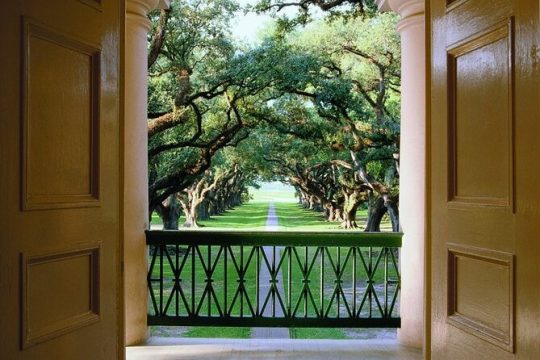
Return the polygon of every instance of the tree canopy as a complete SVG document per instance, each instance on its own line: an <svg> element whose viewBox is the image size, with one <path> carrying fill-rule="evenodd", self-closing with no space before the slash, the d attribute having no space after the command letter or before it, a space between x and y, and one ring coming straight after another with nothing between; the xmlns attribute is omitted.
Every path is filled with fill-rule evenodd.
<svg viewBox="0 0 540 360"><path fill-rule="evenodd" d="M230 33L230 20L241 8L232 0L188 0L172 2L171 10L162 10L151 15L153 27L149 37L149 107L148 114L150 211L157 211L169 228L177 228L180 212L184 212L187 226L198 226L197 219L218 213L247 199L247 186L262 180L278 180L295 186L301 203L312 209L323 211L328 221L338 221L346 228L357 228L356 211L361 206L369 206L369 215L365 230L378 231L381 218L385 213L389 214L396 232L399 226L398 210L400 71L399 38L395 32L396 16L370 11L370 3L353 1L331 2L305 1L297 4L301 10L314 6L329 12L328 16L301 22L290 21L288 27L276 26L256 45L239 44ZM256 11L280 11L280 3L271 0L257 3ZM352 16L342 8L346 5L357 10L361 16ZM338 7L342 18L335 19Z"/></svg>

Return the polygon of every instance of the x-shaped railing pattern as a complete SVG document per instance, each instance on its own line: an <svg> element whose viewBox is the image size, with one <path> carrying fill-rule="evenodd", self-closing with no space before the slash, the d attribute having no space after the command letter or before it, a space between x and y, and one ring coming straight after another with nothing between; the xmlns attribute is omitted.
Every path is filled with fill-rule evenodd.
<svg viewBox="0 0 540 360"><path fill-rule="evenodd" d="M264 233L181 231L176 232L148 231L147 236L149 251L148 287L149 291L149 324L160 325L307 327L398 327L400 322L398 305L400 286L398 254L401 243L401 234L389 233L370 234L337 232L333 233Z"/></svg>

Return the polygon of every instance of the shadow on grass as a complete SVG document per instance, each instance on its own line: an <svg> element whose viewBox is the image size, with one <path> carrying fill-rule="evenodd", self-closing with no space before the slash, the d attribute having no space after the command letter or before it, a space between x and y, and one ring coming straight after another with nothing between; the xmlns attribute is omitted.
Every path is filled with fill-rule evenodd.
<svg viewBox="0 0 540 360"><path fill-rule="evenodd" d="M314 225L321 225L321 223L325 221L324 217L322 213L318 213L311 210L305 209L297 204L286 204L282 203L280 204L276 204L276 211L279 214L280 226L289 228L294 227L300 227Z"/></svg>
<svg viewBox="0 0 540 360"><path fill-rule="evenodd" d="M323 213L307 209L296 203L276 203L275 205L279 220L279 227L283 230L312 231L332 231L341 230L349 232L352 231L357 231L361 232L364 230L367 219L367 210L363 209L359 209L357 213L357 222L360 228L353 230L345 230L341 227L339 222L330 222L325 220ZM388 217L386 214L381 223L381 231L393 231Z"/></svg>
<svg viewBox="0 0 540 360"><path fill-rule="evenodd" d="M201 230L207 229L211 230L230 229L250 229L260 231L265 231L268 212L269 201L252 201L234 209L228 210L222 214L213 216L210 220L199 221L204 226ZM325 221L322 214L303 208L295 201L281 202L274 197L269 200L274 202L278 219L279 230L318 231L334 231L340 229L339 224ZM167 336L231 338L249 338L251 334L251 328L185 327L175 335L174 329L152 330ZM343 329L318 329L314 328L302 329L297 328L289 330L292 338L317 339L342 339L352 337ZM365 210L358 214L360 225L365 221ZM223 297L222 289L216 285L217 296ZM253 268L249 273L254 273ZM200 287L199 292L204 290Z"/></svg>
<svg viewBox="0 0 540 360"><path fill-rule="evenodd" d="M311 231L334 230L339 230L339 224L326 221L322 213L317 212L304 208L297 203L276 203L275 205L277 214L279 219L279 227L284 230L300 230Z"/></svg>
<svg viewBox="0 0 540 360"><path fill-rule="evenodd" d="M233 209L228 210L222 214L214 216L208 220L200 221L201 225L207 228L222 228L235 229L258 228L264 227L266 223L268 208L268 203L260 202L262 203L248 203Z"/></svg>

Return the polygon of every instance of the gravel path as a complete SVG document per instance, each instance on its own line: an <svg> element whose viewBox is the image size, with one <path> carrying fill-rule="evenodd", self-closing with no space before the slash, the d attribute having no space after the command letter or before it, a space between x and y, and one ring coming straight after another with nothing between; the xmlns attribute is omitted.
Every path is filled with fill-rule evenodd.
<svg viewBox="0 0 540 360"><path fill-rule="evenodd" d="M289 338L289 330L286 328L252 328L252 338L262 339ZM269 271L264 263L261 263L260 276L260 281L259 304L263 305L270 289L270 284L271 276ZM266 226L266 231L274 231L278 230L278 218L276 212L274 203L269 204ZM274 255L271 246L265 246L263 249L268 260L271 263ZM279 275L278 290L284 300L285 294L282 281L283 277L280 270ZM276 310L275 314L278 318L284 315L278 300L276 297ZM272 308L270 300L265 309L263 316L272 316ZM276 248L275 259L275 263L278 264L280 260L280 248Z"/></svg>

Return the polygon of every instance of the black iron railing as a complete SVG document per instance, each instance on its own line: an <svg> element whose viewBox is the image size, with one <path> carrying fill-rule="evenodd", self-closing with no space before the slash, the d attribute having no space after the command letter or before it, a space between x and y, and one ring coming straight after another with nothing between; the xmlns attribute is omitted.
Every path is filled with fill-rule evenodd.
<svg viewBox="0 0 540 360"><path fill-rule="evenodd" d="M148 286L150 299L148 321L149 325L236 326L265 327L400 327L399 304L400 279L398 257L402 234L396 233L327 232L323 233L301 232L146 231L149 254Z"/></svg>

